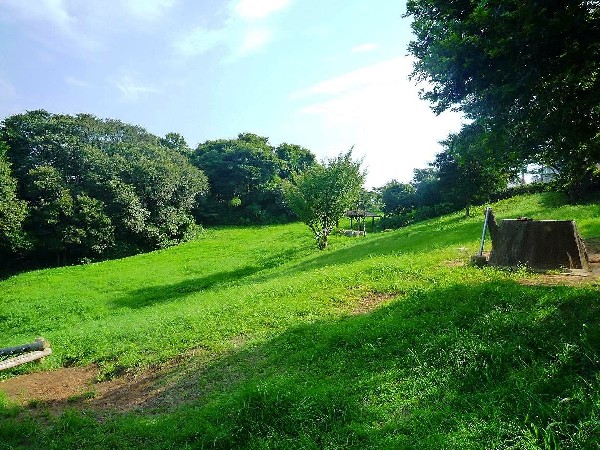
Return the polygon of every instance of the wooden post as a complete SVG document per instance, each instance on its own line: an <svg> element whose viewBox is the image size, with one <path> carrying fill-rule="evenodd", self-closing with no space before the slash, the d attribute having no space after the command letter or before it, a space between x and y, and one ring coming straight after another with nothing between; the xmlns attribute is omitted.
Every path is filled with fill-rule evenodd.
<svg viewBox="0 0 600 450"><path fill-rule="evenodd" d="M0 371L14 367L22 364L40 359L51 354L52 352L48 342L42 338L37 338L33 343L10 347L0 349L0 356L8 356L15 355L3 361L0 361Z"/></svg>
<svg viewBox="0 0 600 450"><path fill-rule="evenodd" d="M51 348L47 348L41 351L35 351L19 355L8 359L4 361L0 362L0 371L11 368L13 367L40 359L51 354Z"/></svg>

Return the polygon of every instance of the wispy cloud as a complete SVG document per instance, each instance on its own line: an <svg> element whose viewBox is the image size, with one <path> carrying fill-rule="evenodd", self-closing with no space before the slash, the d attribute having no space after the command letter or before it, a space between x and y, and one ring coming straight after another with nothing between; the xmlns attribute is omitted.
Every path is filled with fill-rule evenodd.
<svg viewBox="0 0 600 450"><path fill-rule="evenodd" d="M90 23L94 20L89 12L91 8L85 3L67 2L63 0L41 0L33 1L11 0L4 0L0 13L0 17L14 21L23 22L27 27L29 37L47 47L60 52L66 52L70 49L75 48L82 49L86 51L95 51L103 47L100 41L91 29Z"/></svg>
<svg viewBox="0 0 600 450"><path fill-rule="evenodd" d="M0 19L6 19L11 22L20 22L26 26L28 37L46 47L61 53L79 52L77 56L84 56L89 52L95 52L108 48L114 36L120 36L124 32L132 33L139 30L148 30L150 26L156 26L155 22L166 17L179 0L111 0L105 3L81 0L0 0Z"/></svg>
<svg viewBox="0 0 600 450"><path fill-rule="evenodd" d="M176 0L125 0L125 5L131 14L144 20L149 20L151 21L156 20L162 17L176 4Z"/></svg>
<svg viewBox="0 0 600 450"><path fill-rule="evenodd" d="M427 103L418 98L419 88L407 79L412 67L412 60L407 57L399 57L368 66L321 82L290 94L290 99L299 104L297 110L300 115L317 118L330 133L346 136L349 142L356 144L356 153L364 155L366 164L371 166L368 182L371 186L377 186L392 178L410 179L413 167L424 167L440 149L438 142L447 136L447 132L459 130L462 117L455 113L445 113L438 117L432 113ZM388 161L385 165L370 163L377 161Z"/></svg>
<svg viewBox="0 0 600 450"><path fill-rule="evenodd" d="M284 9L290 5L291 0L239 0L234 7L236 14L243 19L249 20L258 19L262 19L274 13Z"/></svg>
<svg viewBox="0 0 600 450"><path fill-rule="evenodd" d="M329 79L323 81L300 91L294 92L289 96L293 99L299 99L309 97L316 95L325 95L334 96L348 91L379 86L386 84L394 80L398 81L399 71L401 72L404 66L408 67L411 63L403 58L397 58L369 66Z"/></svg>
<svg viewBox="0 0 600 450"><path fill-rule="evenodd" d="M196 27L188 33L175 42L175 46L179 54L185 57L193 57L207 52L227 40L227 32L223 29L218 29L212 30L201 27Z"/></svg>
<svg viewBox="0 0 600 450"><path fill-rule="evenodd" d="M31 21L47 22L64 32L70 32L72 25L76 22L75 18L70 15L63 0L39 0L34 2L19 0L5 0L3 7L10 10L22 20Z"/></svg>
<svg viewBox="0 0 600 450"><path fill-rule="evenodd" d="M129 75L123 75L118 79L113 81L114 86L121 92L122 99L126 101L135 101L148 94L153 94L160 93L161 90L152 85L139 82Z"/></svg>
<svg viewBox="0 0 600 450"><path fill-rule="evenodd" d="M178 54L184 57L194 57L207 52L220 45L224 45L229 49L229 53L223 60L230 62L256 52L265 48L273 41L276 35L273 19L274 14L292 5L292 0L239 0L232 3L228 11L228 15L221 27L210 29L200 26L194 28L183 34L175 41L174 46Z"/></svg>
<svg viewBox="0 0 600 450"><path fill-rule="evenodd" d="M65 83L69 84L69 85L81 88L87 88L91 87L91 84L83 80L70 76L68 76L64 78Z"/></svg>
<svg viewBox="0 0 600 450"><path fill-rule="evenodd" d="M373 43L364 43L366 44L359 45L352 48L351 51L354 53L363 53L372 51L378 48L378 45Z"/></svg>
<svg viewBox="0 0 600 450"><path fill-rule="evenodd" d="M242 55L248 54L259 50L267 45L272 39L272 32L265 28L253 28L246 31L244 35L243 40L239 49L239 53Z"/></svg>

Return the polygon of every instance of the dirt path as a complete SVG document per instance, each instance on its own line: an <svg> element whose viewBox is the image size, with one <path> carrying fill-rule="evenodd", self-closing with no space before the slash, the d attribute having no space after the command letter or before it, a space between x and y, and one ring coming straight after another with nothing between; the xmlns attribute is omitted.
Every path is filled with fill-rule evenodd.
<svg viewBox="0 0 600 450"><path fill-rule="evenodd" d="M128 411L150 405L152 400L159 396L161 392L161 387L157 380L162 375L161 371L148 371L135 375L129 375L102 382L96 382L100 371L96 365L85 367L72 367L55 370L22 375L0 382L0 390L5 392L10 400L18 404L35 408L42 406L47 407L51 412L58 413L69 407L80 407L100 410L123 411Z"/></svg>

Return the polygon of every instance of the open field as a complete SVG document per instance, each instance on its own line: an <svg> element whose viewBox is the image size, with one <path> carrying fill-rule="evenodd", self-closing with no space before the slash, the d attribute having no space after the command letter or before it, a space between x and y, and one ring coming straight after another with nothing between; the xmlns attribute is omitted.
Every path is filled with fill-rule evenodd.
<svg viewBox="0 0 600 450"><path fill-rule="evenodd" d="M68 367L82 370L120 392L122 402L107 401L99 382L60 401L29 396L23 405L17 396L5 394L0 381L0 448L474 448L598 448L600 438L600 290L597 282L563 284L564 278L519 271L469 267L468 258L478 250L484 208L478 208L471 219L456 214L364 238L333 237L329 249L319 253L305 225L210 229L199 240L166 250L103 263L25 273L0 281L0 347L28 342L41 335L52 343L53 354L44 362L1 374L4 379L28 372ZM498 218L525 216L540 219L575 219L584 240L600 242L600 204L564 205L558 195L545 194L508 199L492 206Z"/></svg>

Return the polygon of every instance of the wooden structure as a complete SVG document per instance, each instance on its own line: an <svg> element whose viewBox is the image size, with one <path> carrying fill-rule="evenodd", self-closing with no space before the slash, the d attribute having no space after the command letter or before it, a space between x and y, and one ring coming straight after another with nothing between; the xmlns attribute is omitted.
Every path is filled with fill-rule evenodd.
<svg viewBox="0 0 600 450"><path fill-rule="evenodd" d="M43 338L38 338L32 343L4 348L0 348L0 371L40 359L51 354L52 352L48 342Z"/></svg>
<svg viewBox="0 0 600 450"><path fill-rule="evenodd" d="M353 222L356 221L357 231L366 234L366 219L371 217L371 232L375 231L374 230L374 222L376 217L381 217L381 215L377 214L364 210L350 210L346 212L346 216L350 219L350 227L351 231L354 231L354 227Z"/></svg>
<svg viewBox="0 0 600 450"><path fill-rule="evenodd" d="M488 219L488 226L492 243L492 248L489 260L489 265L500 266L514 266L523 265L535 269L557 269L561 268L590 270L586 251L574 221L566 220L533 220L528 218L506 219L497 224L491 209Z"/></svg>

